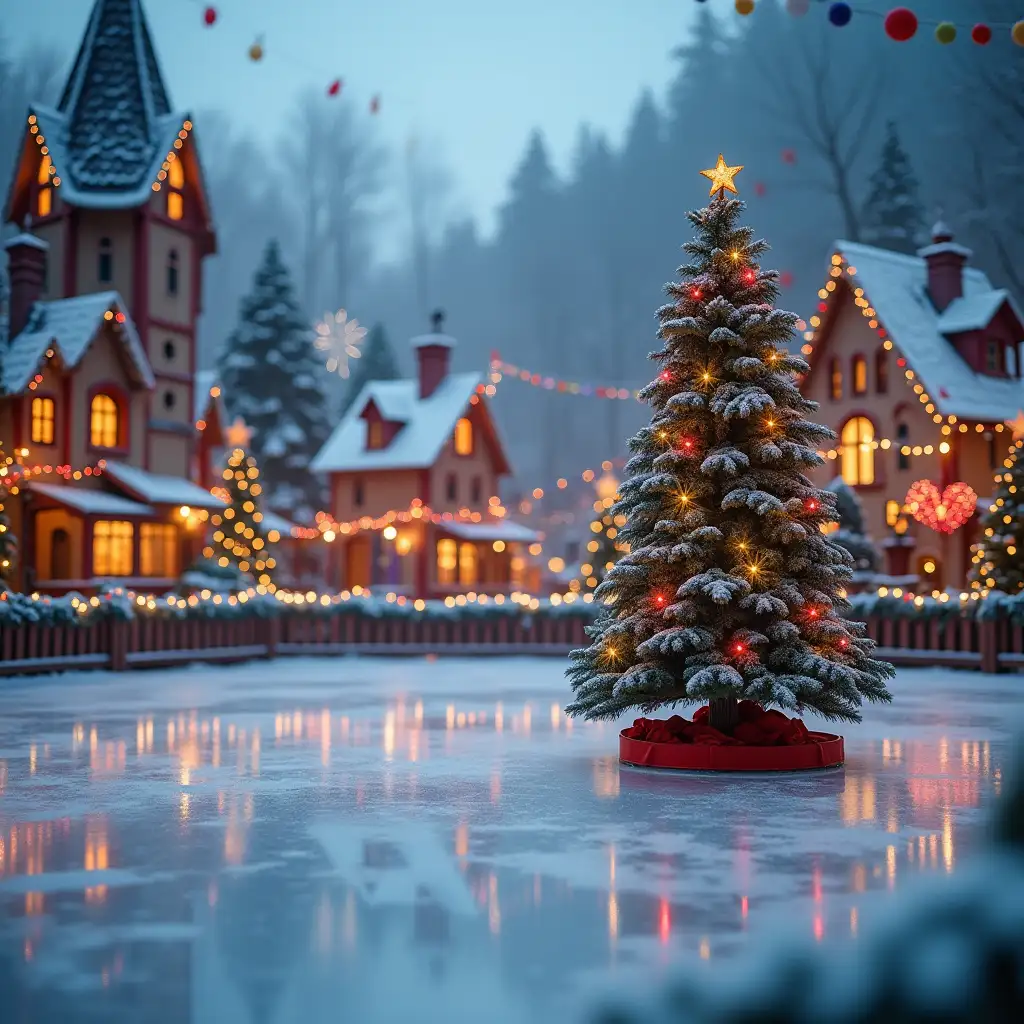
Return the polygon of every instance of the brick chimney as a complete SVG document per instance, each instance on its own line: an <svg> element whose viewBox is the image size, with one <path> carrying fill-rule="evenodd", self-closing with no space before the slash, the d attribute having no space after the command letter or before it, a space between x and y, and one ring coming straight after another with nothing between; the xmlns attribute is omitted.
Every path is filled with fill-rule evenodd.
<svg viewBox="0 0 1024 1024"><path fill-rule="evenodd" d="M9 300L8 339L13 340L26 326L33 306L45 292L48 243L26 231L15 236L4 244L8 255Z"/></svg>
<svg viewBox="0 0 1024 1024"><path fill-rule="evenodd" d="M430 397L444 381L449 371L451 352L456 343L453 338L443 333L444 313L437 310L432 316L432 333L412 338L411 345L417 354L419 390L419 398L423 400Z"/></svg>
<svg viewBox="0 0 1024 1024"><path fill-rule="evenodd" d="M925 260L927 267L927 289L933 304L940 314L956 299L963 296L963 267L972 254L970 250L954 242L951 229L941 220L932 228L932 244L919 250L917 254Z"/></svg>

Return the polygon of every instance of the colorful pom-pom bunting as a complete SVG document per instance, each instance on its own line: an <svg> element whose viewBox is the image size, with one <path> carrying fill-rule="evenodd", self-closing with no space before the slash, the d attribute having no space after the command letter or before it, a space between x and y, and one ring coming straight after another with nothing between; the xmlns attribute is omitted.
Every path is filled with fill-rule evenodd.
<svg viewBox="0 0 1024 1024"><path fill-rule="evenodd" d="M991 41L992 35L992 31L990 27L984 24L980 23L974 26L971 31L971 37L974 43L978 45L986 45Z"/></svg>
<svg viewBox="0 0 1024 1024"><path fill-rule="evenodd" d="M912 38L916 33L918 26L917 16L909 8L902 7L894 9L887 14L884 20L884 28L887 35L896 42L905 42Z"/></svg>
<svg viewBox="0 0 1024 1024"><path fill-rule="evenodd" d="M956 26L950 22L942 22L935 28L935 37L937 42L943 45L949 45L955 41L957 34Z"/></svg>
<svg viewBox="0 0 1024 1024"><path fill-rule="evenodd" d="M837 27L844 27L849 24L852 18L852 9L848 3L839 0L839 2L835 2L830 5L828 16L831 23Z"/></svg>

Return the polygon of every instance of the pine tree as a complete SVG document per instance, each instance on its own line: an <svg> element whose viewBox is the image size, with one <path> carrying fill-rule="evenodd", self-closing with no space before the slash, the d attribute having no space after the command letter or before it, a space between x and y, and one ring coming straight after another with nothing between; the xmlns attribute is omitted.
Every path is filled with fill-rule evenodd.
<svg viewBox="0 0 1024 1024"><path fill-rule="evenodd" d="M262 488L256 459L239 447L229 453L227 465L223 473L223 496L228 504L224 511L211 516L212 543L203 550L204 556L214 560L221 567L236 566L240 572L251 575L257 583L273 590L271 572L277 566L262 525L263 516L260 510Z"/></svg>
<svg viewBox="0 0 1024 1024"><path fill-rule="evenodd" d="M1024 460L1020 457L1024 444L1024 440L1017 440L1004 463L1002 471L995 477L996 489L992 504L982 518L981 525L984 539L973 548L973 565L970 576L971 587L976 590L994 589L1009 594L1016 594L1024 590Z"/></svg>
<svg viewBox="0 0 1024 1024"><path fill-rule="evenodd" d="M9 495L9 487L6 482L9 469L14 460L7 456L0 441L0 581L6 579L11 573L17 549L17 540L11 529L10 520L5 510L5 504Z"/></svg>
<svg viewBox="0 0 1024 1024"><path fill-rule="evenodd" d="M691 261L680 269L681 282L666 286L671 302L659 309L661 348L652 355L662 369L640 395L653 409L652 421L630 440L631 457L612 514L626 516L620 538L630 547L595 593L604 606L589 632L591 647L572 652L568 673L576 698L567 711L592 719L613 718L633 707L646 713L664 705L710 701L712 726L728 732L735 725L739 698L795 710L810 709L827 718L857 721L862 700L890 701L884 680L894 674L891 665L873 659L863 623L846 620L845 584L852 575L850 554L828 540L820 526L834 519L835 495L812 485L805 472L823 463L816 450L833 437L831 430L803 418L818 407L799 393L795 378L808 364L788 351L797 316L774 308L777 274L757 265L769 246L738 223L744 204L721 193L707 207L688 214L697 234L685 247Z"/></svg>
<svg viewBox="0 0 1024 1024"><path fill-rule="evenodd" d="M269 242L255 275L251 292L241 302L240 323L229 339L220 359L220 376L229 418L240 417L252 431L251 449L265 473L267 504L299 520L309 519L323 505L323 482L309 471L309 464L330 434L329 418L321 384L322 370L312 342L312 334L299 309L289 275L276 241Z"/></svg>
<svg viewBox="0 0 1024 1024"><path fill-rule="evenodd" d="M342 416L347 412L365 385L371 381L385 381L398 379L400 375L396 359L382 324L377 324L370 330L366 343L360 356L355 362L355 368L350 377L340 410Z"/></svg>
<svg viewBox="0 0 1024 1024"><path fill-rule="evenodd" d="M590 529L594 535L587 545L586 561L581 565L578 585L570 588L584 593L599 586L626 549L622 542L616 539L625 519L621 516L613 516L609 510L603 507L601 502L597 502L598 517L591 522Z"/></svg>
<svg viewBox="0 0 1024 1024"><path fill-rule="evenodd" d="M832 542L847 550L852 557L854 570L860 572L876 572L879 559L878 552L865 530L862 504L856 493L841 477L837 476L828 484L827 489L835 495L838 529L829 535Z"/></svg>
<svg viewBox="0 0 1024 1024"><path fill-rule="evenodd" d="M917 252L924 230L924 214L919 199L919 184L907 154L901 145L895 123L890 120L887 125L887 135L881 152L879 166L870 179L870 192L863 210L863 241L890 250L911 254Z"/></svg>

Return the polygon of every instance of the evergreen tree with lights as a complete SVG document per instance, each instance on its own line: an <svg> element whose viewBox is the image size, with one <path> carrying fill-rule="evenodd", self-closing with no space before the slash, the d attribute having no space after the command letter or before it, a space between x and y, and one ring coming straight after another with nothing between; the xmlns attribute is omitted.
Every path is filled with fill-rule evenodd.
<svg viewBox="0 0 1024 1024"><path fill-rule="evenodd" d="M355 362L341 406L341 415L345 415L367 382L397 380L400 375L396 359L383 325L378 323L371 328L361 355Z"/></svg>
<svg viewBox="0 0 1024 1024"><path fill-rule="evenodd" d="M870 179L870 191L863 210L863 237L867 243L889 250L911 254L917 253L924 230L924 213L919 200L919 184L907 154L901 145L895 123L890 120L878 167Z"/></svg>
<svg viewBox="0 0 1024 1024"><path fill-rule="evenodd" d="M223 472L223 496L227 503L227 508L211 516L212 542L202 553L221 567L235 566L240 572L249 575L260 585L273 589L272 574L276 563L262 524L263 517L260 508L262 488L256 459L237 446L229 453L226 467Z"/></svg>
<svg viewBox="0 0 1024 1024"><path fill-rule="evenodd" d="M5 579L9 578L12 572L17 550L17 540L11 528L10 520L5 507L10 491L7 478L13 459L7 456L0 442L0 588Z"/></svg>
<svg viewBox="0 0 1024 1024"><path fill-rule="evenodd" d="M252 429L251 450L264 471L267 504L300 521L311 519L324 503L323 481L309 470L310 463L330 434L330 421L322 386L323 369L314 347L312 331L301 312L276 240L268 243L249 294L242 299L239 324L229 338L219 361L219 374L229 418L239 417Z"/></svg>
<svg viewBox="0 0 1024 1024"><path fill-rule="evenodd" d="M1024 440L1018 439L1004 462L1002 470L995 478L996 489L991 504L981 520L983 540L973 548L970 582L974 590L991 589L1010 594L1016 594L1024 590L1024 461L1021 457L1024 446Z"/></svg>
<svg viewBox="0 0 1024 1024"><path fill-rule="evenodd" d="M631 439L627 474L611 512L625 517L620 539L630 546L595 592L603 608L589 632L591 646L572 652L568 675L576 697L567 712L592 719L613 718L634 707L646 713L667 705L709 702L711 726L729 733L737 724L739 699L800 711L811 709L827 719L859 721L862 700L889 701L885 680L893 675L892 665L875 659L863 624L846 619L845 585L852 575L850 554L829 540L820 527L835 519L835 495L812 485L806 471L824 464L817 451L835 435L804 417L818 407L800 394L795 378L809 367L788 349L798 317L774 307L777 274L758 265L769 246L739 222L745 204L726 195L738 170L720 156L716 168L702 172L712 181L711 205L688 214L696 236L684 246L690 261L679 270L681 281L666 286L671 301L659 310L661 348L652 354L661 371L640 395L653 408L651 422Z"/></svg>
<svg viewBox="0 0 1024 1024"><path fill-rule="evenodd" d="M827 489L835 495L838 530L830 533L831 540L849 552L853 560L853 567L856 572L876 572L880 556L871 539L866 533L863 514L863 507L857 493L838 475L828 485Z"/></svg>
<svg viewBox="0 0 1024 1024"><path fill-rule="evenodd" d="M590 526L593 537L588 543L586 560L580 567L580 583L577 589L581 592L586 592L599 586L626 548L618 538L618 533L625 521L621 516L615 517L609 510L602 507Z"/></svg>

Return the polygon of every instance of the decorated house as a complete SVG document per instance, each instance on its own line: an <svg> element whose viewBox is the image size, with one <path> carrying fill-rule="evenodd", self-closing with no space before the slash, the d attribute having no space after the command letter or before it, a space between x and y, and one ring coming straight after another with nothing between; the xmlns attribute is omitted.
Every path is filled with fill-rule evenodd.
<svg viewBox="0 0 1024 1024"><path fill-rule="evenodd" d="M78 53L56 108L34 105L27 113L20 153L5 206L5 219L23 230L6 244L10 285L7 335L0 353L3 370L0 397L0 443L17 462L9 468L8 513L21 548L10 585L48 593L95 589L104 579L154 589L172 582L201 545L202 517L219 502L191 480L196 456L194 389L196 326L201 307L201 260L214 251L215 238L190 116L172 109L139 0L96 0Z"/></svg>
<svg viewBox="0 0 1024 1024"><path fill-rule="evenodd" d="M442 316L435 313L433 333L411 339L418 364L415 379L368 382L314 460L312 468L328 476L332 519L325 536L335 540L327 583L347 589L382 586L395 593L438 598L466 592L501 593L526 585L526 553L540 539L538 533L507 519L497 495L499 479L511 471L487 404L482 374L449 372L455 340L442 332Z"/></svg>
<svg viewBox="0 0 1024 1024"><path fill-rule="evenodd" d="M803 350L812 366L802 385L805 394L821 404L819 418L835 429L839 442L829 454L828 476L840 475L860 496L868 532L883 549L882 573L906 580L918 593L964 587L971 564L971 544L978 539L977 505L988 507L995 472L1001 469L1014 436L1024 436L1024 386L1021 362L1024 327L1020 308L1005 290L994 288L983 271L969 266L970 251L956 242L947 225L935 225L932 243L911 256L859 244L838 241ZM907 495L918 481L931 481L922 495Z"/></svg>

